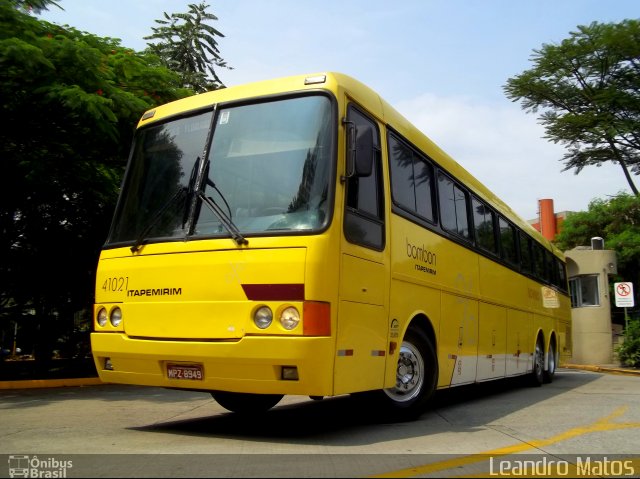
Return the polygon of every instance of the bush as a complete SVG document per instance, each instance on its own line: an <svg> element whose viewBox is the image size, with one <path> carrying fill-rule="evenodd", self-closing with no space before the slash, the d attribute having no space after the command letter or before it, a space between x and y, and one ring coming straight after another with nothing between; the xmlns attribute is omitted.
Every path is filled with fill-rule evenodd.
<svg viewBox="0 0 640 479"><path fill-rule="evenodd" d="M634 319L629 321L624 333L624 341L622 345L617 348L618 357L623 365L634 367L640 367L640 319Z"/></svg>

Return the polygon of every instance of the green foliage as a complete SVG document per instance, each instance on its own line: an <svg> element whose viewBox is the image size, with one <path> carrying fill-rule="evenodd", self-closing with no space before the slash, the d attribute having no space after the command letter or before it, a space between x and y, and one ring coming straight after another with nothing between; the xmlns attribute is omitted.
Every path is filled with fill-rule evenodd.
<svg viewBox="0 0 640 479"><path fill-rule="evenodd" d="M15 8L23 10L25 12L29 12L39 13L43 10L48 10L48 7L51 5L55 6L63 10L55 1L51 0L9 0Z"/></svg>
<svg viewBox="0 0 640 479"><path fill-rule="evenodd" d="M205 22L218 20L216 16L207 12L208 5L201 3L198 5L189 3L189 13L164 14L165 20L155 20L161 26L152 28L153 34L144 38L148 40L159 40L159 43L148 43L148 51L158 56L166 67L180 74L182 79L182 85L197 92L219 89L225 87L213 67L230 68L220 55L216 37L225 37L222 33Z"/></svg>
<svg viewBox="0 0 640 479"><path fill-rule="evenodd" d="M609 199L596 199L590 203L587 211L570 214L563 223L561 232L555 238L556 245L563 250L571 249L577 246L585 246L590 244L591 237L600 237L604 239L605 248L615 250L618 264L618 273L616 281L630 281L640 285L640 197L621 193L617 196Z"/></svg>
<svg viewBox="0 0 640 479"><path fill-rule="evenodd" d="M524 110L535 113L540 112L540 119L545 128L547 138L554 142L566 145L568 151L564 156L565 170L575 169L576 175L586 166L594 165L598 166L609 161L620 164L633 192L638 194L630 173L640 174L640 25L640 21L633 19L616 23L603 24L594 22L587 26L580 26L559 44L545 44L532 55L533 68L508 80L504 88L507 97L515 101L520 101Z"/></svg>
<svg viewBox="0 0 640 479"><path fill-rule="evenodd" d="M635 278L640 264L640 197L621 193L610 199L595 199L590 203L587 211L570 214L562 225L562 231L557 235L555 242L560 249L567 250L579 245L589 245L592 237L598 236L604 239L606 248L615 250L617 254L619 271L627 272Z"/></svg>
<svg viewBox="0 0 640 479"><path fill-rule="evenodd" d="M32 328L43 340L50 339L49 330L58 318L72 319L74 312L92 305L95 265L109 226L135 126L144 110L193 93L181 87L179 76L163 67L158 58L148 53L137 53L120 45L118 40L96 36L37 20L10 2L0 2L0 93L3 115L3 127L0 131L0 150L4 186L0 191L0 325L8 319L36 322Z"/></svg>
<svg viewBox="0 0 640 479"><path fill-rule="evenodd" d="M640 319L629 320L624 333L624 343L616 349L619 359L623 365L634 367L640 367Z"/></svg>

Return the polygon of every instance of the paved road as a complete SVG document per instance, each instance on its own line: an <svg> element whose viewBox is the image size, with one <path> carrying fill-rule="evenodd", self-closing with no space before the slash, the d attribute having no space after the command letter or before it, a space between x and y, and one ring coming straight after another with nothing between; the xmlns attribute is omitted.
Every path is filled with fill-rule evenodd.
<svg viewBox="0 0 640 479"><path fill-rule="evenodd" d="M367 414L349 396L313 401L305 397L287 397L269 413L258 418L245 418L226 412L205 393L113 385L0 391L0 422L3 438L0 442L0 477L9 477L10 466L21 467L29 460L29 469L73 477L356 477L369 476L398 477L473 474L488 475L516 466L520 454L537 454L537 459L557 461L561 472L577 463L616 467L640 477L640 437L640 377L560 369L553 383L539 388L526 387L514 380L438 392L433 408L415 421L401 423L387 422Z"/></svg>

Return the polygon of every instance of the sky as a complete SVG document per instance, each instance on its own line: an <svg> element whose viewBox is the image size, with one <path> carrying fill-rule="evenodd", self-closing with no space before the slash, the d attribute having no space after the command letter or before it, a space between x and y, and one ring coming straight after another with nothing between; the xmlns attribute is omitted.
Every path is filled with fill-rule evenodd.
<svg viewBox="0 0 640 479"><path fill-rule="evenodd" d="M556 212L586 210L590 201L630 191L619 164L587 167L578 175L563 169L564 146L548 142L535 114L527 113L506 97L502 89L508 79L532 67L531 55L544 44L558 44L580 25L620 21L629 18L640 18L640 2L633 0L327 0L321 2L298 0L209 0L207 11L219 17L212 25L225 35L218 41L221 55L233 69L216 70L225 86L297 74L332 71L348 74L366 83L526 220L537 219L539 199L553 199ZM121 45L139 51L147 47L145 39L165 13L185 13L196 0L55 0L64 10L52 6L38 18L104 37L119 38Z"/></svg>

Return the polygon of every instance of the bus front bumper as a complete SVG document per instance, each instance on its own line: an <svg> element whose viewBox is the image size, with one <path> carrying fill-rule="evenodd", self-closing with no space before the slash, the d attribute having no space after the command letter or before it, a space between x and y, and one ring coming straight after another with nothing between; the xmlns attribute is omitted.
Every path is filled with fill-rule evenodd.
<svg viewBox="0 0 640 479"><path fill-rule="evenodd" d="M246 393L333 396L333 337L298 337L248 336L236 341L191 341L130 338L120 333L95 333L91 334L92 353L99 376L103 382L210 391L215 390ZM175 378L175 368L198 372L188 374L183 378Z"/></svg>

